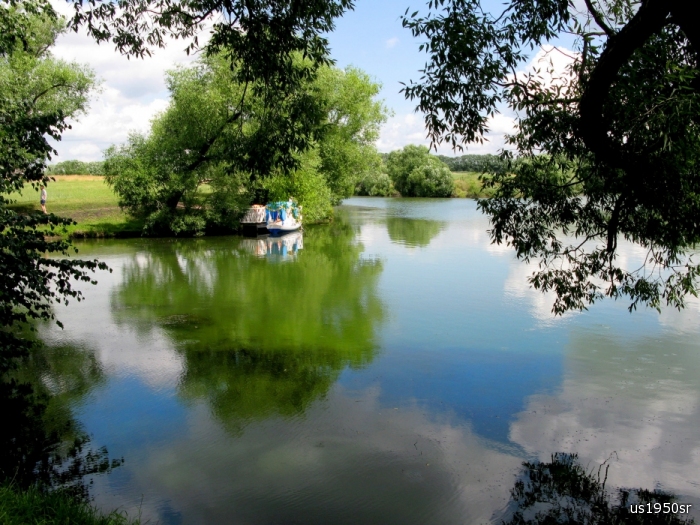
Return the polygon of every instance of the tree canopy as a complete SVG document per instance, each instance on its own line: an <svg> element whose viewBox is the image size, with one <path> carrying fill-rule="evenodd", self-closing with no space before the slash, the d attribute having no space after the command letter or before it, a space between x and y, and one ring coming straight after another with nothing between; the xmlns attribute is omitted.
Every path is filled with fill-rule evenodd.
<svg viewBox="0 0 700 525"><path fill-rule="evenodd" d="M219 57L229 63L231 82L242 90L241 94L250 92L263 107L274 113L279 103L283 103L279 118L287 122L286 129L278 120L276 132L247 158L247 168L256 176L266 176L273 167L286 173L298 168L301 162L298 153L309 149L314 141L314 130L307 125L313 120L314 108L307 96L298 97L304 85L315 78L318 68L331 65L328 42L324 35L333 30L335 19L354 6L352 0L216 0L208 2L189 0L174 3L157 0L123 0L117 3L74 0L75 14L71 22L74 28L83 27L99 42L110 41L125 55L139 57L150 55L153 47L164 47L171 39L187 39L186 52L203 51L206 57ZM228 107L225 117L225 125L245 125L247 97L242 96ZM203 162L209 151L209 142L190 154L192 163ZM208 41L200 46L199 34L207 29L209 33ZM274 144L276 154L268 155L267 147Z"/></svg>
<svg viewBox="0 0 700 525"><path fill-rule="evenodd" d="M699 94L700 28L693 13L693 3L681 0L585 0L584 8L569 0L510 0L501 13L486 13L479 0L432 0L428 16L407 13L402 23L425 41L420 46L430 56L420 79L406 86L404 95L417 101L434 143L446 142L458 148L466 143L484 140L490 116L506 107L517 112L516 127L502 156L506 164L488 169L487 183L496 189L494 199L480 201L479 207L491 217L493 242L511 244L519 258L540 262L530 281L537 289L556 291L555 313L584 308L603 297L629 298L631 310L641 303L658 309L663 303L681 308L688 294L695 295L700 269L690 256L700 238L700 174ZM568 67L559 72L550 60L534 70L523 70L532 50L544 45L549 52L568 56ZM627 268L619 258L618 243L622 240L636 244L647 253L640 268ZM563 36L575 38L573 51L558 45Z"/></svg>
<svg viewBox="0 0 700 525"><path fill-rule="evenodd" d="M233 81L229 61L223 55L204 57L193 67L176 69L168 73L167 83L171 93L171 102L166 111L154 119L149 136L132 135L124 146L110 148L106 153L105 174L120 197L120 204L133 215L146 217L149 230L177 233L202 233L208 229L231 229L236 227L239 216L253 201L287 200L291 195L303 205L305 218L310 221L326 218L334 204L351 195L358 180L366 172L378 169L381 161L373 145L386 112L382 104L374 100L379 88L366 74L352 67L342 71L325 65L292 93L281 93L270 106L270 96L261 96L247 84ZM291 148L288 140L300 131L313 141ZM230 107L237 107L242 116L234 120L230 119ZM294 165L285 164L284 156L291 153ZM312 67L307 63L295 67Z"/></svg>

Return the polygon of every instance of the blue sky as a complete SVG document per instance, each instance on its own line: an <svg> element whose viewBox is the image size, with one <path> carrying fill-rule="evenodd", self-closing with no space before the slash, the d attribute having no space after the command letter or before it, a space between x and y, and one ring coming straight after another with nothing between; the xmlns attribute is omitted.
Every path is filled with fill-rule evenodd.
<svg viewBox="0 0 700 525"><path fill-rule="evenodd" d="M56 146L59 154L55 161L71 159L100 160L104 150L112 144L124 142L131 131L148 132L150 119L168 106L168 94L163 80L165 71L179 64L185 64L193 60L183 52L184 44L179 41L156 51L153 57L142 60L128 60L114 51L111 45L97 45L83 33L69 33L60 38L55 49L55 56L91 65L102 82L101 91L94 96L88 113L79 118ZM401 17L407 9L428 11L424 0L357 0L355 9L337 21L337 29L328 36L332 50L332 55L339 67L355 66L364 70L383 86L380 96L394 113L383 127L377 146L380 151L390 151L408 144L428 144L422 116L414 112L414 105L400 94L400 83L418 79L427 56L417 50L420 42L401 26ZM495 153L502 145L503 134L512 129L513 115L498 115L491 123L492 132L487 143L468 147L468 153ZM57 0L56 5L63 13L70 14L71 6ZM448 148L442 147L438 153L453 154ZM489 2L497 10L499 3Z"/></svg>
<svg viewBox="0 0 700 525"><path fill-rule="evenodd" d="M399 113L412 111L414 106L399 93L400 86L399 82L417 78L419 70L425 62L425 54L418 53L418 41L411 36L410 31L402 27L400 18L407 6L407 0L359 0L354 10L338 20L336 30L328 36L331 45L332 55L340 68L352 65L361 68L383 84L382 96L389 106Z"/></svg>
<svg viewBox="0 0 700 525"><path fill-rule="evenodd" d="M428 55L417 50L421 40L414 38L408 29L402 27L401 18L408 7L410 13L417 11L423 14L427 13L427 0L357 0L354 10L338 20L336 30L328 36L332 50L332 55L340 67L351 65L361 68L383 84L383 90L381 96L396 113L408 113L413 111L415 105L399 94L400 83L420 78L419 70L424 66ZM500 2L485 0L482 5L494 11L501 9Z"/></svg>

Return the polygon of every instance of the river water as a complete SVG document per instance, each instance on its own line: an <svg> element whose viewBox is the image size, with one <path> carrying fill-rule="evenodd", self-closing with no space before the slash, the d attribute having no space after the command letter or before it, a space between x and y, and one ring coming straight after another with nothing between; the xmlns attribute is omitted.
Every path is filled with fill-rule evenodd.
<svg viewBox="0 0 700 525"><path fill-rule="evenodd" d="M302 235L275 241L221 237L175 240L137 239L79 243L80 255L106 261L114 272L97 274L98 286L81 286L87 300L55 310L65 329L42 324L39 335L51 346L89 355L100 372L72 403L73 412L97 446L107 446L111 457L124 457L124 465L94 480L95 504L107 510L118 508L158 523L313 524L464 524L497 522L514 510L509 495L526 459L547 461L557 452L576 453L588 471L608 461L608 486L659 489L676 493L678 501L700 509L700 305L692 300L684 312L640 310L630 315L624 302L604 301L585 312L552 317L550 298L530 289L526 280L535 267L516 261L508 248L489 245L487 220L477 211L474 201L352 198L339 208L333 224L306 228ZM639 263L644 254L630 246L622 246L624 264Z"/></svg>

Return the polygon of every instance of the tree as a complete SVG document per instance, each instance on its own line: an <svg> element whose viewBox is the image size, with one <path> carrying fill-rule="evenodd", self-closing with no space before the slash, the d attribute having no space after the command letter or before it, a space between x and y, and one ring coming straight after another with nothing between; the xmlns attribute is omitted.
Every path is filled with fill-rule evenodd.
<svg viewBox="0 0 700 525"><path fill-rule="evenodd" d="M373 144L386 112L382 104L373 100L380 88L365 73L351 67L343 71L324 66L292 92L280 94L270 106L271 94L259 96L255 87L235 82L231 76L230 65L224 55L206 57L193 67L168 72L168 84L172 97L169 108L154 120L149 136L132 135L125 146L111 148L107 151L105 169L108 181L120 196L120 204L133 215L145 217L148 230L175 233L201 233L208 229L235 229L240 213L253 201L286 200L293 195L304 207L305 218L312 221L327 218L333 205L351 194L358 179L367 172L377 169L381 162ZM301 129L314 141L291 149L285 140ZM231 107L238 107L242 115L234 122L229 117ZM312 67L308 61L298 58L295 68ZM283 157L292 154L294 164L285 164Z"/></svg>
<svg viewBox="0 0 700 525"><path fill-rule="evenodd" d="M529 279L536 289L556 291L555 313L584 308L603 297L628 297L633 310L639 303L659 309L662 303L681 308L688 293L695 296L700 268L690 256L700 237L700 175L699 95L700 27L694 21L691 2L680 0L586 0L582 12L570 0L510 1L501 15L484 13L479 0L443 0L429 3L433 12L426 17L406 16L403 22L415 35L428 39L420 46L431 56L419 81L406 86L405 96L417 100L434 143L447 142L458 148L471 141L483 141L489 118L504 105L519 113L516 132L507 140L512 149L501 156L507 165L490 169L486 183L496 190L493 199L480 201L479 206L492 220L491 240L512 245L521 260L539 260L539 270ZM526 62L529 50L553 42L567 33L576 37L573 53L556 46L544 48L569 55L569 66L562 72L549 65L529 73L517 71ZM643 247L647 256L640 268L627 268L620 262L618 246L621 239Z"/></svg>
<svg viewBox="0 0 700 525"><path fill-rule="evenodd" d="M103 162L98 161L94 162L85 162L77 160L68 160L47 166L46 174L51 175L104 175L104 169Z"/></svg>
<svg viewBox="0 0 700 525"><path fill-rule="evenodd" d="M424 146L407 145L401 150L391 152L387 158L386 163L387 171L397 191L406 197L450 197L454 188L454 182L450 171L444 163L430 153L428 148Z"/></svg>
<svg viewBox="0 0 700 525"><path fill-rule="evenodd" d="M344 70L329 67L322 69L316 84L324 103L324 111L323 134L319 143L319 152L321 160L320 171L324 174L333 195L333 204L339 204L340 200L351 196L358 181L367 175L381 170L381 159L374 145L379 136L380 127L385 121L389 113L383 103L375 100L382 86L373 81L364 71L350 66Z"/></svg>
<svg viewBox="0 0 700 525"><path fill-rule="evenodd" d="M313 121L314 105L303 94L303 86L315 77L319 68L331 64L327 40L323 35L334 29L334 20L353 7L352 0L216 0L204 3L198 0L190 0L174 3L157 0L122 0L119 4L90 2L85 6L82 1L74 0L75 12L72 24L75 29L82 25L98 42L112 41L120 51L128 56L144 57L151 54L151 47L163 47L169 39L190 39L185 51L202 50L207 58L220 57L230 66L229 81L245 94L251 93L270 114L269 122L276 122L275 133L268 136L260 132L257 148L249 147L246 168L254 180L268 175L273 169L288 173L297 168L301 161L299 154L313 147L315 128L305 125ZM224 120L225 127L244 126L248 98L244 96L227 108ZM210 148L216 140L211 137L190 153L192 169L209 160ZM210 37L206 45L200 48L197 34L205 28L209 29ZM275 121L272 117L280 101L285 101Z"/></svg>
<svg viewBox="0 0 700 525"><path fill-rule="evenodd" d="M20 191L28 184L36 185L49 182L44 175L45 163L54 152L47 140L47 136L58 140L68 126L67 119L77 116L86 108L88 95L94 84L94 75L83 66L54 59L49 49L65 26L48 4L40 2L4 2L0 3L0 120L0 273L3 277L0 283L0 374L8 370L15 358L25 354L32 344L18 334L19 327L33 320L53 318L51 304L55 301L81 297L71 286L71 280L90 280L87 270L107 267L96 262L55 257L68 254L70 243L60 240L47 240L45 235L73 221L51 215L35 214L21 215L8 208L10 193Z"/></svg>
<svg viewBox="0 0 700 525"><path fill-rule="evenodd" d="M355 191L355 195L377 196L386 197L391 196L395 191L390 177L382 171L374 171L364 175L358 182Z"/></svg>
<svg viewBox="0 0 700 525"><path fill-rule="evenodd" d="M37 214L21 215L10 209L9 193L21 191L27 185L47 184L49 180L44 174L46 162L54 152L47 140L47 136L58 140L68 125L66 121L85 111L89 92L95 84L92 72L80 65L57 60L51 56L50 49L65 24L46 3L39 2L1 2L0 7L0 276L0 399L3 409L4 422L0 436L0 481L23 489L32 486L40 490L61 486L78 495L86 495L87 489L82 480L84 475L107 471L119 463L107 459L105 450L88 450L89 438L67 411L56 412L56 402L61 393L50 392L46 385L49 374L32 374L32 364L38 360L28 352L38 346L25 331L33 329L33 320L53 318L52 302L82 297L72 286L74 280L90 281L89 271L107 267L102 263L66 258L71 244L61 240L47 240L46 235L73 221L51 215ZM23 368L19 372L16 365L21 362Z"/></svg>
<svg viewBox="0 0 700 525"><path fill-rule="evenodd" d="M454 172L476 172L478 173L488 171L493 169L494 164L497 165L501 164L501 159L497 155L488 154L484 155L463 155L459 157L451 157L437 154L437 158L447 165L450 170Z"/></svg>

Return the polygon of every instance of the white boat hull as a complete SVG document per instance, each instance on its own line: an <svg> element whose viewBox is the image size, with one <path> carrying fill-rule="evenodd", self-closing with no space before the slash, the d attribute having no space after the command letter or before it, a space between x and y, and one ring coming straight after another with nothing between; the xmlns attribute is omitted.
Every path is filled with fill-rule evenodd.
<svg viewBox="0 0 700 525"><path fill-rule="evenodd" d="M271 235L279 235L299 230L301 227L301 223L293 218L289 217L283 221L267 221L267 228Z"/></svg>

